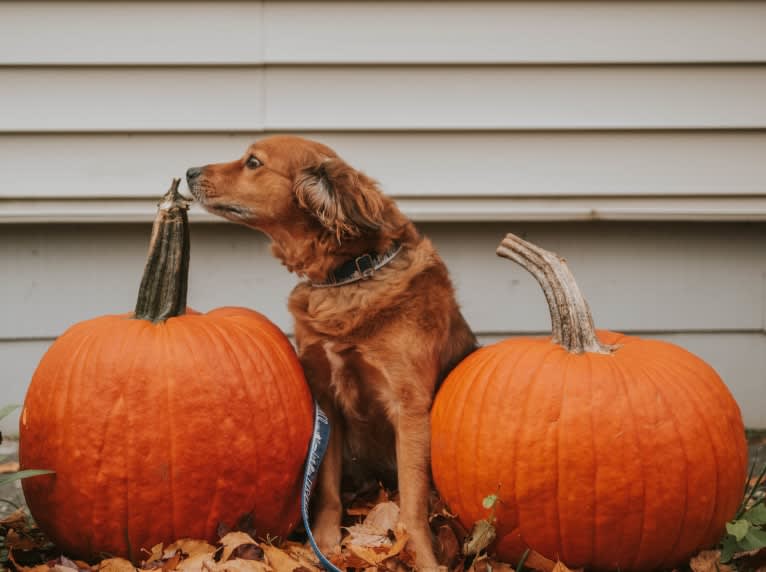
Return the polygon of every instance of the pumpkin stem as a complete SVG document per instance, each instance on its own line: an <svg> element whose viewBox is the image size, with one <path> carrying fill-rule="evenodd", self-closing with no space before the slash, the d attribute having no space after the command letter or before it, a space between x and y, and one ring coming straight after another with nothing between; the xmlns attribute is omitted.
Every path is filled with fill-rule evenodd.
<svg viewBox="0 0 766 572"><path fill-rule="evenodd" d="M146 265L138 294L134 317L156 323L185 314L186 308L190 248L189 229L187 211L189 204L177 191L181 179L175 178L159 204L152 231Z"/></svg>
<svg viewBox="0 0 766 572"><path fill-rule="evenodd" d="M556 254L545 250L512 234L507 234L497 249L496 253L517 263L533 275L542 288L550 311L552 327L552 341L561 345L573 354L586 352L608 354L614 351L615 347L601 343L598 339L589 307L564 259Z"/></svg>

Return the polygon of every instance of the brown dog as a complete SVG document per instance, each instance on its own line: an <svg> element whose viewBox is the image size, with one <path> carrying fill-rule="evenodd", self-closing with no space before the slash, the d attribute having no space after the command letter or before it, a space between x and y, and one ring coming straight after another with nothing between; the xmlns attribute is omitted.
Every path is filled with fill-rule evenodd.
<svg viewBox="0 0 766 572"><path fill-rule="evenodd" d="M447 270L429 240L420 235L391 199L380 192L375 182L340 159L331 149L319 143L292 136L266 138L249 147L240 160L187 170L187 179L192 193L208 211L260 230L272 239L272 251L289 270L306 279L290 294L289 307L295 319L295 332L298 352L314 395L331 420L332 432L328 452L319 474L315 532L320 549L331 550L340 542L341 505L340 490L342 469L358 474L369 469L380 474L396 466L401 502L400 518L408 531L419 569L437 568L428 525L428 503L430 487L430 409L436 388L448 371L476 347L476 340L459 311Z"/></svg>

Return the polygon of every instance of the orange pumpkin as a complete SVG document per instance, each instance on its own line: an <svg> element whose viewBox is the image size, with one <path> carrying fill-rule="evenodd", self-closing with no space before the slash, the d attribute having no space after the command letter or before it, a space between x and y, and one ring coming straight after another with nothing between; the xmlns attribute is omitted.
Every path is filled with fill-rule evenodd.
<svg viewBox="0 0 766 572"><path fill-rule="evenodd" d="M312 427L313 405L299 361L285 335L263 315L244 308L222 308L203 314L185 311L189 252L187 205L177 192L177 180L161 204L153 230L148 259L135 313L100 317L73 325L50 347L37 368L27 394L20 422L20 462L25 467L53 469L56 474L28 479L22 484L31 512L41 528L68 554L89 559L105 552L137 560L154 544L188 536L215 541L218 524L230 526L249 513L259 534L285 536L298 521L301 475Z"/></svg>
<svg viewBox="0 0 766 572"><path fill-rule="evenodd" d="M514 564L528 547L569 566L603 570L643 571L676 566L699 549L715 544L741 501L747 454L740 409L716 372L699 358L673 344L594 330L589 309L563 259L509 234L498 249L498 254L518 262L541 283L551 311L553 337L509 339L476 351L455 368L438 392L432 412L432 468L437 488L465 527L489 516L481 501L492 493L500 498L495 507L498 556Z"/></svg>

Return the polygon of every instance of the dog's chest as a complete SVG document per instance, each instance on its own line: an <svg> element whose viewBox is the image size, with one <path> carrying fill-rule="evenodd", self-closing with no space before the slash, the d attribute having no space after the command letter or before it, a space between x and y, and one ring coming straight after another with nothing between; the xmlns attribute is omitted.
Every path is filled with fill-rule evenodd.
<svg viewBox="0 0 766 572"><path fill-rule="evenodd" d="M345 348L341 349L330 342L325 342L323 346L329 367L329 382L336 405L344 420L345 457L348 470L353 473L365 467L380 476L389 474L395 466L394 432L391 422L392 411L390 407L393 398L388 394L388 386L385 373L371 366L356 349Z"/></svg>
<svg viewBox="0 0 766 572"><path fill-rule="evenodd" d="M345 417L352 420L363 421L370 419L380 419L380 414L388 418L387 404L393 397L388 395L389 391L389 385L385 371L375 367L366 360L357 348L326 341L323 346L329 369L329 383L336 402Z"/></svg>

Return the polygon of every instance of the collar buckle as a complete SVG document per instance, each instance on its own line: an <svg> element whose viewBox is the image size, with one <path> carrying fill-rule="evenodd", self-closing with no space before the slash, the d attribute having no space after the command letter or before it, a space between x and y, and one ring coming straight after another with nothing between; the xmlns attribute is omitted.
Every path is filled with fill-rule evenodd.
<svg viewBox="0 0 766 572"><path fill-rule="evenodd" d="M308 282L313 288L325 288L336 287L372 278L377 270L384 267L396 257L403 250L403 245L399 243L395 243L385 254L381 255L374 253L367 253L354 258L349 259L339 267L329 273L328 279L324 282Z"/></svg>
<svg viewBox="0 0 766 572"><path fill-rule="evenodd" d="M359 273L363 279L368 279L372 277L375 271L374 262L373 258L368 254L363 254L355 259L355 265L356 269Z"/></svg>

